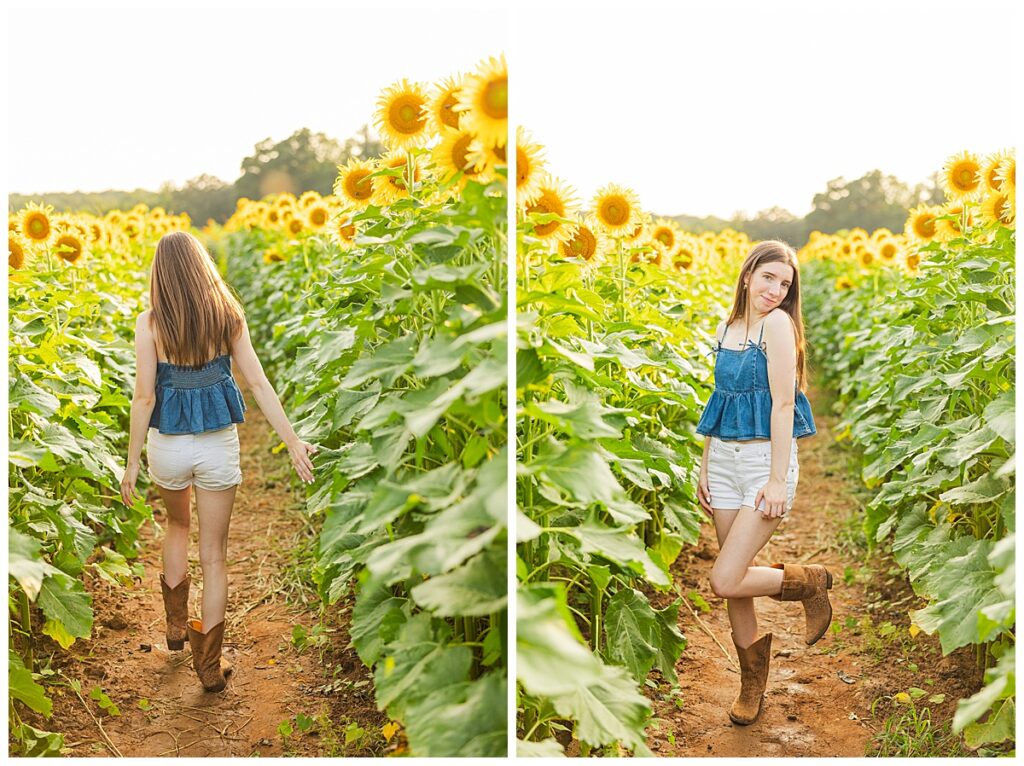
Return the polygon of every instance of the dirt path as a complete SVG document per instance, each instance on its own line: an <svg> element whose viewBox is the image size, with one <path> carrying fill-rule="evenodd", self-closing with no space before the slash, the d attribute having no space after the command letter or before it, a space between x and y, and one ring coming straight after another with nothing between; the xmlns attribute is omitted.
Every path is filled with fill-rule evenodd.
<svg viewBox="0 0 1024 766"><path fill-rule="evenodd" d="M943 712L948 720L957 698L971 683L970 656L938 658L937 641L922 634L908 643L906 611L920 606L902 577L889 570L866 571L850 545L842 543L848 517L858 515L857 484L833 430L837 419L829 414L825 394L812 390L818 434L800 441L800 481L794 508L756 559L759 566L781 561L824 564L833 574L833 627L842 626L838 634L830 631L811 648L803 643L804 617L800 603L756 599L760 635L773 633L770 672L762 714L754 724L740 727L729 720L727 712L739 690L740 677L725 602L710 591L709 576L719 549L711 525L704 526L701 541L678 559L673 570L684 595L696 590L711 610L681 608L680 626L689 643L676 667L682 695L648 689L656 719L649 730L648 745L660 756L708 757L737 756L864 756L874 734L894 708L888 701L875 718L870 704L884 694L892 695L911 686L926 687L929 694L947 691ZM875 628L891 617L890 640L882 640ZM885 577L889 592L878 597L879 580ZM903 603L901 609L884 609L899 598Z"/></svg>
<svg viewBox="0 0 1024 766"><path fill-rule="evenodd" d="M383 745L379 729L386 720L374 707L371 675L349 648L345 626L334 626L323 647L325 662L316 647L300 652L292 643L293 627L300 624L309 634L318 623L318 604L286 604L285 595L312 595L299 584L299 573L307 579L312 560L294 561L305 535L300 496L291 488L287 456L270 454L278 439L252 401L239 431L244 479L236 499L229 537L229 598L224 653L236 667L224 693L205 694L192 668L189 645L182 652L167 652L160 586L160 537L147 531L140 560L145 565L145 577L132 588L114 588L95 578L87 578L87 587L94 598L95 623L93 640L73 645L75 659L60 668L67 677L80 680L88 710L69 688L54 700L54 716L45 725L64 733L70 756L106 756L115 748L124 756L266 756L375 755ZM190 615L198 615L201 581L193 500ZM97 685L119 707L120 717L103 713L88 694ZM149 498L161 522L165 514L154 488ZM287 720L296 732L285 741L277 728ZM297 714L314 721L302 734L296 727Z"/></svg>

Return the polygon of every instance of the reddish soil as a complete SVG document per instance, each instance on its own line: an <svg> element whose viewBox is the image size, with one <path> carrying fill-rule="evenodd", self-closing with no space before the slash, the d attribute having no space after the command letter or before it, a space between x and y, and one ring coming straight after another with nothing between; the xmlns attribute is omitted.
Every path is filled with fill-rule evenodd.
<svg viewBox="0 0 1024 766"><path fill-rule="evenodd" d="M80 680L86 705L69 688L53 687L54 713L50 720L32 721L37 727L63 732L69 756L146 756L268 756L377 755L385 746L380 729L387 719L374 708L372 677L350 648L344 624L330 625L325 645L299 651L292 643L293 626L302 625L308 633L320 622L316 595L305 584L312 561L300 554L313 546L287 456L270 453L278 439L252 402L245 423L239 426L244 480L236 498L229 538L229 596L224 652L235 668L223 693L205 693L191 665L191 650L167 651L160 583L162 534L147 530L140 559L146 568L144 577L129 588L114 588L96 577L85 580L94 601L95 623L93 639L74 644L69 654L57 650L53 665L67 677ZM196 514L193 503L190 615L198 617L202 575L197 558ZM120 717L107 716L89 697L89 691L98 685L120 709ZM317 721L304 733L296 731L285 741L277 727L301 714ZM165 513L154 487L148 496L159 520ZM346 609L340 604L335 619Z"/></svg>
<svg viewBox="0 0 1024 766"><path fill-rule="evenodd" d="M644 691L652 698L655 719L649 729L648 743L658 756L708 757L737 756L862 756L875 754L874 736L897 708L891 697L916 687L927 691L916 704L919 709L930 706L933 729L951 720L958 699L979 689L980 677L970 649L941 658L937 637L910 636L908 612L925 604L912 593L904 574L882 553L872 555L870 568L864 564L864 550L853 541L864 496L843 448L835 442L836 417L829 416L825 393L810 392L816 406L817 435L800 441L800 482L794 507L755 561L759 566L781 561L824 564L833 574L833 628L811 648L803 642L804 616L800 603L757 599L759 634L773 633L769 679L761 716L750 726L734 725L726 715L739 690L740 678L725 602L710 591L709 576L719 549L712 525L704 526L701 540L678 559L673 571L684 595L696 591L711 609L703 612L689 597L690 608L681 607L680 626L689 643L676 667L681 688L674 693L665 682ZM928 702L928 696L945 694L943 702ZM872 715L872 703L880 699Z"/></svg>

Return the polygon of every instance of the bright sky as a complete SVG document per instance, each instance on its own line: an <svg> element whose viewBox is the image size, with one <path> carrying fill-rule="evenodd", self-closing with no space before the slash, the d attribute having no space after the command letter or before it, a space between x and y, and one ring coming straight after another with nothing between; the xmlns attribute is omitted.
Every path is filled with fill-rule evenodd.
<svg viewBox="0 0 1024 766"><path fill-rule="evenodd" d="M8 15L8 191L33 194L57 191L156 188L167 180L179 185L204 172L232 183L238 176L241 161L265 137L281 140L303 126L343 141L370 123L380 91L402 77L432 83L458 71L469 72L484 58L506 52L507 12L485 9L443 13L437 8L294 8L278 3L271 8L169 10L152 8L27 11L13 8Z"/></svg>
<svg viewBox="0 0 1024 766"><path fill-rule="evenodd" d="M839 175L851 181L876 167L911 184L923 181L951 155L965 148L985 153L1014 145L1011 102L1019 83L1014 81L1012 12L985 8L988 2L929 9L895 0L865 8L863 4L787 6L777 0L770 3L652 10L629 13L595 13L577 8L545 11L543 23L518 22L514 47L521 51L512 72L516 118L546 150L547 169L573 186L586 208L597 189L612 181L636 190L645 209L661 215L716 215L727 219L738 210L751 214L777 204L800 216L810 211L813 196Z"/></svg>

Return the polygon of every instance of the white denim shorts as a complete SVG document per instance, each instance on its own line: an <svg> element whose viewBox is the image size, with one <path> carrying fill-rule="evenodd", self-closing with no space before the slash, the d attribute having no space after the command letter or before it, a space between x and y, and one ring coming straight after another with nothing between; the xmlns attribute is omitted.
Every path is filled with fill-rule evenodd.
<svg viewBox="0 0 1024 766"><path fill-rule="evenodd" d="M769 482L771 466L771 442L727 441L711 436L708 461L708 484L711 497L711 507L715 509L737 509L743 507L753 507L757 493ZM794 502L799 475L797 439L792 439L786 483L787 489L784 516L791 510ZM756 510L764 510L765 504L763 499Z"/></svg>
<svg viewBox="0 0 1024 766"><path fill-rule="evenodd" d="M197 487L208 490L219 490L228 489L241 483L239 439L236 426L232 424L227 428L195 434L163 434L153 427L149 429L147 443L148 472L154 483L163 488L173 490L183 489L194 483Z"/></svg>

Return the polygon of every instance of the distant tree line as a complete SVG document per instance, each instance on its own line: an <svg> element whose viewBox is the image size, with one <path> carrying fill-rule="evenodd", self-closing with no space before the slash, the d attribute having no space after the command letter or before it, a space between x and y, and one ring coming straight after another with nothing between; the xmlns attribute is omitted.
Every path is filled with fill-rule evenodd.
<svg viewBox="0 0 1024 766"><path fill-rule="evenodd" d="M730 219L714 217L673 216L683 229L691 232L718 231L727 227L744 232L754 240L781 239L798 248L805 244L811 231L833 234L839 230L860 227L870 231L883 227L897 233L903 230L909 209L919 204L941 204L945 199L936 174L926 181L912 187L895 177L873 170L859 178L850 182L840 176L828 182L825 190L814 195L811 212L801 218L780 207L772 207L761 211L751 218L738 213Z"/></svg>
<svg viewBox="0 0 1024 766"><path fill-rule="evenodd" d="M187 213L195 225L202 227L210 218L222 224L234 212L238 198L259 199L267 194L287 191L297 194L312 189L324 195L331 193L338 166L353 157L368 158L382 154L383 146L369 134L368 127L364 125L357 135L341 143L323 133L303 128L278 143L268 138L256 144L252 155L242 160L240 176L233 183L205 174L190 179L181 188L167 182L156 191L142 189L93 192L49 193L33 195L9 194L9 211L19 210L29 201L44 201L60 211L86 212L101 215L112 209L128 209L140 202L150 207L160 206L172 214Z"/></svg>

